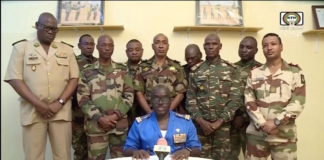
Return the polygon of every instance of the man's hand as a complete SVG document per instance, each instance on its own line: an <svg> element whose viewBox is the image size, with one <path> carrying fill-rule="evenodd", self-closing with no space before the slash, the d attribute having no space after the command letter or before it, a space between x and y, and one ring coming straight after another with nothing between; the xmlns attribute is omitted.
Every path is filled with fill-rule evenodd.
<svg viewBox="0 0 324 160"><path fill-rule="evenodd" d="M232 122L232 123L236 129L238 129L242 128L244 123L244 119L243 116L235 116L233 121Z"/></svg>
<svg viewBox="0 0 324 160"><path fill-rule="evenodd" d="M269 119L271 120L267 120L267 122L262 125L262 130L268 133L268 134L273 130L277 128L277 127L274 123L274 119Z"/></svg>
<svg viewBox="0 0 324 160"><path fill-rule="evenodd" d="M224 120L222 119L218 119L218 120L212 123L211 125L213 130L216 130L217 129L223 124Z"/></svg>
<svg viewBox="0 0 324 160"><path fill-rule="evenodd" d="M144 150L136 150L138 151L134 151L133 154L132 158L135 159L149 159L150 158L150 154Z"/></svg>
<svg viewBox="0 0 324 160"><path fill-rule="evenodd" d="M181 160L186 159L187 160L189 158L190 154L190 152L186 149L182 149L177 151L172 155L172 160Z"/></svg>
<svg viewBox="0 0 324 160"><path fill-rule="evenodd" d="M276 135L280 132L279 131L276 127L276 129L272 130L267 134L271 135Z"/></svg>
<svg viewBox="0 0 324 160"><path fill-rule="evenodd" d="M214 130L212 127L211 123L207 121L200 117L200 118L197 119L197 121L200 126L205 134L206 135L207 135L211 134Z"/></svg>
<svg viewBox="0 0 324 160"><path fill-rule="evenodd" d="M117 118L114 116L118 116L115 114L111 115L107 115L109 116L105 115L104 117L100 117L98 121L98 125L99 125L98 127L103 130L108 130L115 127L116 122L117 123L116 119L117 121L118 117Z"/></svg>
<svg viewBox="0 0 324 160"><path fill-rule="evenodd" d="M46 102L41 102L41 105L35 106L36 110L41 113L44 118L52 118L50 117L54 116L55 113L52 112L48 105L49 104L44 103Z"/></svg>
<svg viewBox="0 0 324 160"><path fill-rule="evenodd" d="M52 113L57 114L59 110L63 107L62 104L61 104L57 101L55 101L51 103L50 102L49 107Z"/></svg>

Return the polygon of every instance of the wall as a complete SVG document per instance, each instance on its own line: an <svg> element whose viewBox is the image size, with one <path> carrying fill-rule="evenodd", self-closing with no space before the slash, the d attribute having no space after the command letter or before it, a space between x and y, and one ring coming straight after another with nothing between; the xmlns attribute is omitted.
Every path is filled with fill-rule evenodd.
<svg viewBox="0 0 324 160"><path fill-rule="evenodd" d="M324 128L324 121L320 118L324 112L322 100L324 93L324 76L323 72L324 66L324 35L319 35L319 49L317 53L315 51L315 35L301 35L297 37L289 37L286 31L279 30L279 12L284 11L300 11L304 12L304 22L303 31L312 30L315 26L311 10L311 5L316 4L324 4L324 2L317 1L311 2L291 1L276 1L272 2L268 1L259 2L253 1L243 1L244 26L261 27L265 28L257 33L244 33L243 36L255 36L259 43L259 52L255 58L261 62L265 62L260 43L262 36L269 32L274 32L281 35L284 47L282 55L286 61L297 63L301 66L305 74L307 86L307 103L304 111L297 121L299 138L298 145L298 159L305 160L311 159L314 160L324 159L324 137L322 135ZM150 58L153 54L151 47L153 37L158 33L163 33L169 37L170 48L168 54L171 58L176 59L184 63L184 50L187 43L186 36L186 32L173 32L173 26L195 25L195 2L191 1L173 2L169 1L161 2L129 2L105 1L105 6L106 14L104 18L106 25L124 25L125 30L121 31L105 31L115 39L115 51L113 57L114 61L126 61L125 48L127 41L133 38L139 39L143 43L144 51L144 59ZM1 105L2 153L1 157L5 160L19 159L23 159L23 153L19 112L18 96L12 88L7 84L2 81L7 67L12 47L12 43L22 39L32 39L36 38L35 30L31 27L37 20L40 13L45 12L49 12L56 15L57 5L57 1L50 1L46 2L38 1L21 2L13 1L1 1L1 37L2 41L1 46L1 87ZM238 32L220 32L219 35L223 44L223 48L221 52L222 58L234 62L239 60L237 53L240 36ZM64 41L76 46L77 37L74 32L60 31L57 36L57 41ZM210 32L196 32L191 31L189 42L199 44L201 50L204 39ZM80 32L79 35L86 33L92 34L96 40L100 34L99 29L98 31ZM48 142L46 152L46 159L52 159L49 144ZM80 53L76 48L76 54ZM97 50L94 55L98 56Z"/></svg>

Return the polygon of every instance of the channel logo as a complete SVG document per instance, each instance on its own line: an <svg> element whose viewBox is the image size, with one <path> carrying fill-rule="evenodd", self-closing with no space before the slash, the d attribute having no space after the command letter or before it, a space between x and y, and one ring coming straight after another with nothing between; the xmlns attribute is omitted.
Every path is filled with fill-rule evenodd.
<svg viewBox="0 0 324 160"><path fill-rule="evenodd" d="M283 26L289 26L290 24L293 25L298 26L302 26L303 24L304 19L303 18L303 12L298 12L293 11L289 12L280 12L280 25Z"/></svg>

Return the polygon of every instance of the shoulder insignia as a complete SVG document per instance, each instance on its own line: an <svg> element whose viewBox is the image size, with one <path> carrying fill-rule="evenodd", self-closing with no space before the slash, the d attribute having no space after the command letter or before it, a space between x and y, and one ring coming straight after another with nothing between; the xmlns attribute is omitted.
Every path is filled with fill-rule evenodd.
<svg viewBox="0 0 324 160"><path fill-rule="evenodd" d="M235 68L237 68L236 65L235 65L232 63L226 60L224 60L222 59L223 62Z"/></svg>
<svg viewBox="0 0 324 160"><path fill-rule="evenodd" d="M114 62L117 64L123 67L127 67L126 63Z"/></svg>
<svg viewBox="0 0 324 160"><path fill-rule="evenodd" d="M136 118L137 123L139 123L146 119L150 117L151 114L146 114L146 115L139 117Z"/></svg>
<svg viewBox="0 0 324 160"><path fill-rule="evenodd" d="M202 61L198 63L190 68L192 72L193 71L196 70L198 68L202 65L204 61Z"/></svg>
<svg viewBox="0 0 324 160"><path fill-rule="evenodd" d="M65 44L73 48L74 46L65 42L61 41L61 43Z"/></svg>
<svg viewBox="0 0 324 160"><path fill-rule="evenodd" d="M184 114L176 113L175 113L176 116L187 120L189 121L190 119L190 115L185 114L184 116Z"/></svg>
<svg viewBox="0 0 324 160"><path fill-rule="evenodd" d="M180 65L182 64L180 62L176 60L171 60L174 62Z"/></svg>
<svg viewBox="0 0 324 160"><path fill-rule="evenodd" d="M290 66L293 66L299 68L301 70L302 70L298 64L289 63Z"/></svg>
<svg viewBox="0 0 324 160"><path fill-rule="evenodd" d="M93 65L91 64L85 64L83 67L83 69L89 68Z"/></svg>
<svg viewBox="0 0 324 160"><path fill-rule="evenodd" d="M149 60L146 59L145 60L141 60L140 64L145 63Z"/></svg>
<svg viewBox="0 0 324 160"><path fill-rule="evenodd" d="M15 42L11 45L13 46L18 43L20 42L27 41L26 39L21 39L23 40L20 40L16 42Z"/></svg>

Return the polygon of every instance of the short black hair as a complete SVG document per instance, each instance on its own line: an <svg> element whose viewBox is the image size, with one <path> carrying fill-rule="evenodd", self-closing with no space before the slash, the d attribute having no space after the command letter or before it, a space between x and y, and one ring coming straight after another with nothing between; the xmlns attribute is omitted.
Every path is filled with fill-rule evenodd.
<svg viewBox="0 0 324 160"><path fill-rule="evenodd" d="M282 43L281 39L279 35L275 33L269 33L265 35L262 40L263 42L263 39L270 36L274 36L278 38L280 46Z"/></svg>
<svg viewBox="0 0 324 160"><path fill-rule="evenodd" d="M255 42L256 46L258 46L257 40L253 37L251 36L247 36L243 38L243 40L246 39L250 39Z"/></svg>
<svg viewBox="0 0 324 160"><path fill-rule="evenodd" d="M141 44L142 46L142 44L139 40L135 39L131 39L131 40L127 42L126 47L127 49L128 44L133 42L137 42Z"/></svg>
<svg viewBox="0 0 324 160"><path fill-rule="evenodd" d="M79 42L80 44L83 37L88 37L86 36L91 37L92 37L92 36L88 34L86 34L82 35L79 39Z"/></svg>

